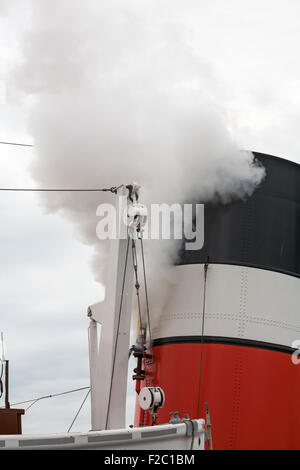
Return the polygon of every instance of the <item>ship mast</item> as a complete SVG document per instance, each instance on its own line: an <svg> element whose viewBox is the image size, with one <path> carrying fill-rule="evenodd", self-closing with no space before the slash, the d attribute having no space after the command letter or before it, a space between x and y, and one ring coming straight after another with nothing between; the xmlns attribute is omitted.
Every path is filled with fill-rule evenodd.
<svg viewBox="0 0 300 470"><path fill-rule="evenodd" d="M128 355L130 340L130 332L134 278L134 263L131 244L138 232L145 223L147 218L146 207L138 203L139 195L139 186L134 183L118 190L116 208L118 222L116 239L110 240L110 251L108 273L105 298L103 302L98 303L89 307L88 314L90 319L89 332L89 348L91 391L91 412L92 430L116 429L125 427L128 368Z"/></svg>

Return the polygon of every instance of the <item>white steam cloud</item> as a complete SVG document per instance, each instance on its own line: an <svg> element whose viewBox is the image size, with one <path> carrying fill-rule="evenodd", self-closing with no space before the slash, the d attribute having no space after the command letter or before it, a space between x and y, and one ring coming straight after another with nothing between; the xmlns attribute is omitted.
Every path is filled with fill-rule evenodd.
<svg viewBox="0 0 300 470"><path fill-rule="evenodd" d="M193 33L181 20L181 11L192 6L196 9L198 2L156 1L110 0L33 0L31 4L32 14L30 29L25 35L22 47L23 62L14 73L14 85L30 96L30 131L34 137L37 155L32 171L38 185L44 187L106 187L136 181L144 187L142 198L145 202L175 203L195 199L204 202L217 196L223 200L250 195L264 176L264 170L254 164L252 154L240 151L228 129L229 123L222 105L222 89L209 65L203 60L193 44ZM93 269L98 280L103 282L106 248L96 237L96 207L100 202L112 200L111 195L63 193L43 195L43 205L50 211L61 211L76 225L83 241L95 247ZM162 265L168 265L168 259L160 248L158 256L151 257L152 268L156 272L154 288L162 280L158 275L169 277Z"/></svg>

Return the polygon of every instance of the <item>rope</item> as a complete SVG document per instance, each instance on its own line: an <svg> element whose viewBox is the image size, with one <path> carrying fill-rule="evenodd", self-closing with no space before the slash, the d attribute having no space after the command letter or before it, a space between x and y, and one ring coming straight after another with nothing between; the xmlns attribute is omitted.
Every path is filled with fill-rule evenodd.
<svg viewBox="0 0 300 470"><path fill-rule="evenodd" d="M106 425L106 430L108 425L108 420L110 408L111 400L112 388L114 373L116 358L117 349L118 341L118 336L119 332L121 315L123 300L125 284L126 274L128 261L129 243L129 238L128 236L127 242L127 246L125 263L124 270L122 286L120 305L119 312L117 329L116 336L114 351L113 364L111 377L110 384L109 399L107 408Z"/></svg>
<svg viewBox="0 0 300 470"><path fill-rule="evenodd" d="M146 276L145 261L143 245L143 240L144 239L140 238L141 242L141 249L142 257L143 269L144 279L145 291L146 305L148 324L149 334L150 346L152 361L153 382L154 387L156 387L155 370L154 356L153 352L152 341L151 324L150 319L150 313L149 304L148 293Z"/></svg>
<svg viewBox="0 0 300 470"><path fill-rule="evenodd" d="M206 296L207 273L208 268L208 264L207 262L204 266L204 286L203 299L202 320L201 344L200 365L198 391L197 417L200 418L200 400L201 384L202 372L203 352L203 342L204 332L205 316Z"/></svg>
<svg viewBox="0 0 300 470"><path fill-rule="evenodd" d="M67 432L69 433L75 422L78 416L86 401L90 393L90 390L89 390L86 395L82 403L73 420Z"/></svg>

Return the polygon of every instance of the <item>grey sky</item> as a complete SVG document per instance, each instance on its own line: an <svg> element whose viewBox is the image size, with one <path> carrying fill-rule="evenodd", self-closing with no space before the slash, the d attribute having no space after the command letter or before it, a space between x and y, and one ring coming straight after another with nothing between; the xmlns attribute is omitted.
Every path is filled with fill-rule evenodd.
<svg viewBox="0 0 300 470"><path fill-rule="evenodd" d="M62 213L47 215L38 196L29 194L0 194L1 229L0 234L0 302L1 314L0 329L5 333L8 357L11 362L11 402L84 386L89 382L87 347L87 326L86 307L100 299L104 290L95 282L90 266L93 248L80 242L78 231ZM157 16L175 23L174 38L176 43L178 31L190 40L189 46L200 60L206 75L203 85L207 94L221 107L233 136L241 148L274 154L300 162L299 123L300 119L300 61L298 50L300 35L300 5L298 0L204 0L200 1L184 0L126 1L137 14L132 17L133 27L138 29L138 19L144 15L152 21L155 30ZM19 95L10 83L12 71L22 58L23 33L31 24L30 0L0 0L0 140L33 142L29 124L28 108L31 98ZM35 405L24 419L24 432L58 432L66 430L83 398L84 392L71 397L51 400ZM30 186L36 184L31 175L31 164L38 155L31 149L0 146L0 186ZM88 405L87 405L74 429L89 429ZM118 46L118 29L109 29L102 34L111 36L111 54ZM62 44L61 57L62 66L70 54L76 58L76 50L69 51L66 44ZM36 5L41 1L51 4L51 9L62 8L64 2L48 0L32 0ZM72 12L66 10L66 38L71 28ZM55 76L50 75L44 86L50 88L55 85ZM122 8L122 2L114 2L114 8ZM90 15L88 9L84 20L88 25ZM72 4L83 7L81 1L76 0ZM77 64L73 67L88 67L88 64ZM136 47L133 37L130 47Z"/></svg>

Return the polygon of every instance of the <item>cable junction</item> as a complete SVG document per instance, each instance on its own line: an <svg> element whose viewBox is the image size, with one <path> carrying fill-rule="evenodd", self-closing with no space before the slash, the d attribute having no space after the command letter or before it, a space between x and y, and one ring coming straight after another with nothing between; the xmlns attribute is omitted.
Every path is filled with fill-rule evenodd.
<svg viewBox="0 0 300 470"><path fill-rule="evenodd" d="M53 394L36 398L29 400L24 401L16 403L14 403L10 406L16 406L25 404L29 403L33 403L34 404L39 401L42 400L50 398L52 398L68 394L84 390L90 389L90 387L84 387L82 388L74 389L69 391L61 392L62 393ZM31 407L32 406L34 405L29 406ZM28 410L29 408L29 407L27 408Z"/></svg>

